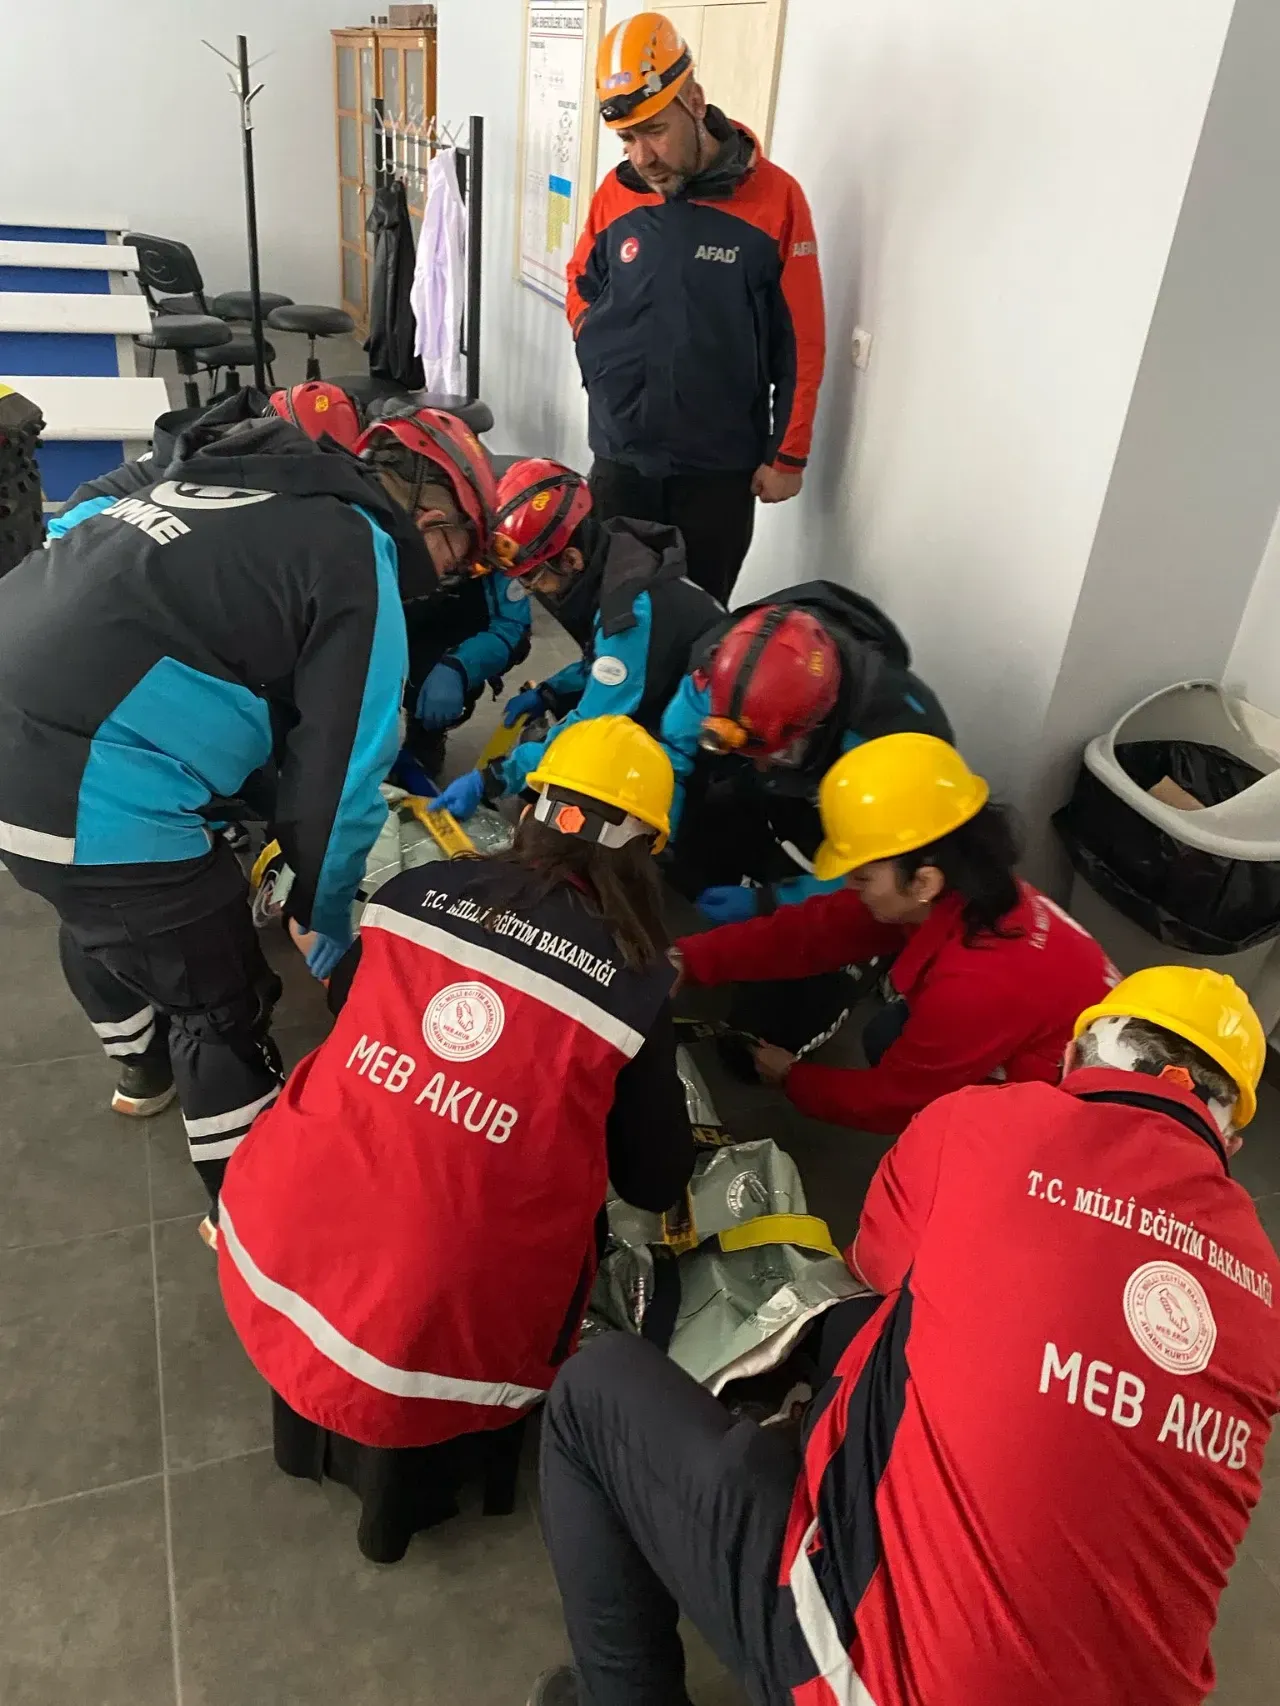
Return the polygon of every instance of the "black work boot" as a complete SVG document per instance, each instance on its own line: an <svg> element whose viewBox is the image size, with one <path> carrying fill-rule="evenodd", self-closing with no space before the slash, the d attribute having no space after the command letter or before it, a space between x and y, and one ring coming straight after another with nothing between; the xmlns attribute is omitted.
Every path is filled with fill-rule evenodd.
<svg viewBox="0 0 1280 1706"><path fill-rule="evenodd" d="M122 1061L111 1105L114 1112L135 1118L146 1118L160 1113L173 1101L176 1094L171 1065L167 1053L163 1055L140 1056Z"/></svg>

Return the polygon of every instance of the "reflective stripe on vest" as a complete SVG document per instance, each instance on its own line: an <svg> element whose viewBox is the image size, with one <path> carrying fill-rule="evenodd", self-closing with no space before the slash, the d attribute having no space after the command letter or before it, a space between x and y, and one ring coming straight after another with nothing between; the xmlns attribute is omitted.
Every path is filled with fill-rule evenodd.
<svg viewBox="0 0 1280 1706"><path fill-rule="evenodd" d="M0 849L21 856L44 862L69 865L74 863L76 842L74 836L64 837L5 822L0 822Z"/></svg>
<svg viewBox="0 0 1280 1706"><path fill-rule="evenodd" d="M423 947L447 959L530 996L580 1024L631 1059L644 1044L643 1034L561 983L498 953L470 942L436 926L374 903L366 908L361 919L361 929L378 928Z"/></svg>
<svg viewBox="0 0 1280 1706"><path fill-rule="evenodd" d="M253 1296L291 1322L322 1356L351 1377L376 1390L396 1397L447 1401L522 1411L545 1397L545 1389L524 1387L506 1383L489 1383L420 1371L402 1369L388 1364L350 1342L304 1298L263 1274L241 1243L224 1200L219 1209L219 1241Z"/></svg>
<svg viewBox="0 0 1280 1706"><path fill-rule="evenodd" d="M857 1675L814 1573L808 1550L819 1530L816 1516L803 1535L789 1573L789 1582L801 1631L821 1678L826 1683L839 1706L876 1706L876 1702Z"/></svg>

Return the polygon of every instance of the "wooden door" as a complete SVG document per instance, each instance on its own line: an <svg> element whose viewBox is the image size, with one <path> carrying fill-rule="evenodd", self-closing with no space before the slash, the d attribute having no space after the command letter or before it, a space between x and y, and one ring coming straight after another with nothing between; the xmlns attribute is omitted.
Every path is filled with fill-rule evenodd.
<svg viewBox="0 0 1280 1706"><path fill-rule="evenodd" d="M339 215L341 306L351 314L362 334L367 330L369 282L373 255L365 226L374 186L373 101L376 91L376 41L373 32L337 31L333 33Z"/></svg>

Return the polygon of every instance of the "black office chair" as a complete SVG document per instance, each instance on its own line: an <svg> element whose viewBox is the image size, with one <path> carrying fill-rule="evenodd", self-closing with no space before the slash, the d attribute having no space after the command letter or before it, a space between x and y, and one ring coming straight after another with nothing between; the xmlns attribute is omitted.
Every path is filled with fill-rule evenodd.
<svg viewBox="0 0 1280 1706"><path fill-rule="evenodd" d="M139 263L138 277L152 315L216 316L206 297L201 273L191 249L179 241L137 232L128 232L124 238L125 244L136 249Z"/></svg>
<svg viewBox="0 0 1280 1706"><path fill-rule="evenodd" d="M199 268L189 247L184 243L144 233L128 232L124 242L136 249L139 263L138 278L152 316L152 331L134 338L134 345L149 352L148 377L155 373L157 351L168 348L175 352L188 406L200 403L195 353L231 341L230 326L211 312Z"/></svg>

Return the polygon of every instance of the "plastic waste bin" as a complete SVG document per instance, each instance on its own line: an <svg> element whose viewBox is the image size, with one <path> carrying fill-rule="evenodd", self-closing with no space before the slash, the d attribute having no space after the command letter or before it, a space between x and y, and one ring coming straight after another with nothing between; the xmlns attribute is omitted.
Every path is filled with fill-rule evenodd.
<svg viewBox="0 0 1280 1706"><path fill-rule="evenodd" d="M1211 681L1188 681L1150 695L1087 746L1075 792L1053 820L1076 870L1070 909L1126 972L1157 963L1203 964L1228 972L1260 1002L1260 1017L1270 1030L1280 1016L1280 722ZM1149 791L1163 782L1165 795L1199 800L1200 809L1170 803Z"/></svg>

